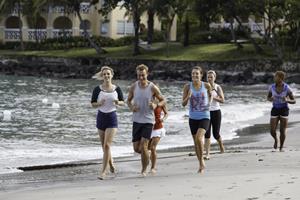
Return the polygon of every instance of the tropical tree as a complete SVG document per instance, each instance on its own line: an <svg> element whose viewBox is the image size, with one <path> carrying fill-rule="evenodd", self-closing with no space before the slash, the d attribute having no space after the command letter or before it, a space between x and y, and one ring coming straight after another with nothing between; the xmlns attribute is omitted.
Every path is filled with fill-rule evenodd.
<svg viewBox="0 0 300 200"><path fill-rule="evenodd" d="M156 6L158 2L158 0L148 0L147 5L147 16L148 14L147 26L148 30L147 31L147 41L148 45L151 45L153 41L154 27L154 18L156 11Z"/></svg>
<svg viewBox="0 0 300 200"><path fill-rule="evenodd" d="M35 12L39 12L41 10L45 7L53 6L54 5L58 6L62 6L65 8L65 12L69 14L72 13L76 14L81 24L83 24L84 37L88 40L90 44L96 51L99 55L103 53L104 52L106 52L96 44L92 39L88 33L87 30L86 24L81 15L81 3L86 2L90 2L92 6L92 4L96 4L97 3L93 0L88 1L86 0L34 0L34 2Z"/></svg>
<svg viewBox="0 0 300 200"><path fill-rule="evenodd" d="M209 28L210 23L216 21L220 13L220 11L219 4L220 0L195 0L194 4L193 9L197 15L199 19L200 23L200 30L207 31L209 31L210 27Z"/></svg>
<svg viewBox="0 0 300 200"><path fill-rule="evenodd" d="M257 53L261 53L263 50L258 44L254 38L252 37L250 32L242 23L242 19L248 19L251 13L252 15L253 8L256 8L256 4L254 5L253 1L249 0L229 0L227 1L220 1L220 7L222 11L222 15L227 17L231 19L231 23L232 23L234 19L238 24L240 29L245 33L247 37L253 45ZM240 49L240 44L236 44Z"/></svg>
<svg viewBox="0 0 300 200"><path fill-rule="evenodd" d="M189 5L185 2L187 1L177 0L160 0L159 3L158 9L157 10L157 14L160 20L166 24L166 36L167 52L167 56L169 56L169 43L171 34L171 30L173 22L176 16L176 15L180 15L187 10L188 6Z"/></svg>
<svg viewBox="0 0 300 200"><path fill-rule="evenodd" d="M294 46L294 50L297 51L300 45L300 11L299 13L300 7L300 1L298 0L286 0L285 3L287 8L287 12L286 13L285 18L288 24L286 25L290 27L290 32L295 41Z"/></svg>
<svg viewBox="0 0 300 200"><path fill-rule="evenodd" d="M139 47L139 34L140 26L141 16L145 11L147 8L147 0L106 0L102 6L100 10L100 12L104 15L106 15L118 6L120 6L120 8L125 8L127 12L125 14L133 18L134 31L134 46L133 55L136 55L141 54Z"/></svg>
<svg viewBox="0 0 300 200"><path fill-rule="evenodd" d="M195 18L197 18L197 13L195 12L196 0L184 0L182 1L183 5L186 5L186 7L178 12L178 22L183 25L184 29L183 27L183 45L184 47L189 46L190 30L190 24L192 20L192 22L199 21Z"/></svg>

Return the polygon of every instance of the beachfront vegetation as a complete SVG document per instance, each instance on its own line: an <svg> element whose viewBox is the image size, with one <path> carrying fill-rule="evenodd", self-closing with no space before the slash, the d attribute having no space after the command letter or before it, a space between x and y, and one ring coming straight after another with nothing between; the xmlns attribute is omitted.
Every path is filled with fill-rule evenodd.
<svg viewBox="0 0 300 200"><path fill-rule="evenodd" d="M176 15L178 24L177 42L183 43L183 47L188 47L189 45L215 43L228 43L230 42L236 46L236 52L248 52L250 43L255 53L255 57L262 57L270 54L269 50L273 51L272 56L276 55L277 59L283 60L300 54L300 0L287 0L283 1L273 0L230 0L226 1L218 0L105 0L101 8L95 8L106 17L112 9L113 11L118 5L127 10L127 14L133 21L135 35L130 37L123 38L108 45L106 39L99 37L90 37L86 34L84 40L80 39L71 42L58 39L54 41L36 41L37 44L27 43L25 46L20 36L21 49L27 48L27 49L43 50L48 49L52 50L76 48L74 52L80 47L93 47L100 56L114 56L115 54L124 55L123 49L129 50L136 58L147 57L152 57L156 52L163 53L163 59L173 59L176 52L188 52L192 49L198 50L194 45L185 50L173 44L169 47L170 26ZM73 12L82 21L79 10L80 2L87 2L88 0L28 0L24 1L20 0L0 0L0 15L4 15L8 13L14 5L25 6L21 14L34 18L39 16L39 12L43 10L45 5L58 4L65 7L66 12ZM161 37L166 43L166 47L153 51L148 51L141 49L141 33L147 36L142 38L150 45L154 42L153 17L155 14L162 23ZM254 17L254 24L259 22L264 24L264 28L259 27L254 31L245 26L243 23L249 21L249 16ZM148 29L141 31L140 16L146 12L148 16ZM230 26L222 29L209 26L214 22L218 22L221 18ZM14 48L18 45L9 43L2 46L4 48ZM92 5L96 5L100 1L94 0L89 0ZM132 44L133 48L126 46L118 48L114 46L122 46ZM198 55L200 52L193 52L192 55ZM115 50L120 48L120 52L116 54ZM109 46L112 48L102 48L104 46ZM32 10L26 9L32 6ZM234 45L228 45L232 48ZM104 53L108 50L108 54ZM138 55L146 54L142 56Z"/></svg>
<svg viewBox="0 0 300 200"><path fill-rule="evenodd" d="M167 51L165 43L154 43L151 49L141 49L141 54L133 57L132 53L133 45L117 47L103 47L107 53L100 56L101 57L109 58L132 59L178 60L187 61L197 60L204 61L232 61L239 60L262 59L275 59L277 58L272 51L266 44L262 46L264 53L262 54L257 54L252 44L244 44L244 49L237 49L235 45L231 43L217 44L212 44L190 45L184 49L182 43L170 43L169 54L168 58L166 55ZM72 58L73 57L99 57L94 49L92 48L73 48L75 49L65 50L41 51L27 51L19 52L8 50L0 50L0 54L5 55L22 56L26 55L27 56L66 57ZM285 56L287 59L296 58L296 54L294 54L290 51L287 50Z"/></svg>

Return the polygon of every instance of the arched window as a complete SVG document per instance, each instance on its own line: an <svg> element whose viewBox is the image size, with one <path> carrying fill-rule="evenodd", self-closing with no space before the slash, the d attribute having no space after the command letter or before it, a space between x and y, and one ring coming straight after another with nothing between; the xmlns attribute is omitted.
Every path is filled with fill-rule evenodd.
<svg viewBox="0 0 300 200"><path fill-rule="evenodd" d="M46 20L42 17L38 17L36 20L32 20L28 19L28 24L30 29L45 29L47 28L47 24Z"/></svg>
<svg viewBox="0 0 300 200"><path fill-rule="evenodd" d="M56 18L53 24L54 29L72 29L72 21L67 17L62 16L57 18Z"/></svg>
<svg viewBox="0 0 300 200"><path fill-rule="evenodd" d="M9 17L8 17L5 22L5 28L10 29L17 29L19 28L19 24L20 22L22 27L22 21L19 20L19 17L13 16Z"/></svg>
<svg viewBox="0 0 300 200"><path fill-rule="evenodd" d="M53 24L53 29L54 27L53 33L53 37L71 37L73 35L72 28L72 21L67 17L62 16L57 18L56 18Z"/></svg>

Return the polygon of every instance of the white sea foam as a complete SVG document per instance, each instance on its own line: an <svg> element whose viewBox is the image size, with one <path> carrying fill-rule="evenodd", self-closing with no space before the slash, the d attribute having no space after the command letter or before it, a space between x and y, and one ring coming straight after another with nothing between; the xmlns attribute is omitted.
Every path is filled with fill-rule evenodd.
<svg viewBox="0 0 300 200"><path fill-rule="evenodd" d="M52 103L52 108L56 109L60 108L60 104L58 103Z"/></svg>
<svg viewBox="0 0 300 200"><path fill-rule="evenodd" d="M42 103L45 104L49 103L48 102L48 100L49 99L46 98L42 99Z"/></svg>
<svg viewBox="0 0 300 200"><path fill-rule="evenodd" d="M3 113L3 121L10 121L12 117L12 112L9 110L4 110Z"/></svg>
<svg viewBox="0 0 300 200"><path fill-rule="evenodd" d="M5 173L16 172L18 167L22 166L43 165L102 158L102 152L95 124L95 110L91 108L89 102L91 89L96 83L91 81L86 85L77 80L70 80L38 79L31 77L22 78L9 76L6 82L13 83L20 79L19 83L29 85L19 95L18 85L16 88L9 86L12 84L0 84L0 88L3 96L0 100L0 106L1 110L10 110L12 113L12 121L1 121L0 126L0 173ZM261 116L271 109L271 104L262 99L268 87L264 85L261 86L251 86L246 94L244 87L228 87L225 94L229 100L221 106L223 114L222 119L221 134L224 139L231 139L237 137L235 130L251 124L251 120ZM166 135L161 141L157 148L161 149L193 145L193 141L190 132L188 121L188 113L187 108L183 109L181 106L181 93L178 89L178 85L171 86L162 82L161 87L167 98L169 103L169 117L164 124L167 131ZM132 113L125 107L118 109L119 129L112 146L112 155L115 157L122 156L133 155L133 151L131 141L131 136L132 124L131 119ZM130 83L123 80L121 86L125 91ZM296 95L299 95L298 86L291 86ZM49 97L50 104L45 104L45 96ZM0 121L3 117L3 113L0 112ZM291 105L292 110L298 105ZM55 102L54 106L51 102Z"/></svg>

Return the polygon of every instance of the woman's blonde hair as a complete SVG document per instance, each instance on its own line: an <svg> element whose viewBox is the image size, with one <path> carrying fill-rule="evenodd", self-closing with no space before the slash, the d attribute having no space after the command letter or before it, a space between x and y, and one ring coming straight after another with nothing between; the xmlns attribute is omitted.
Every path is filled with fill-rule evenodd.
<svg viewBox="0 0 300 200"><path fill-rule="evenodd" d="M103 80L103 72L104 70L108 70L111 71L112 77L114 74L114 72L112 68L108 66L102 66L100 71L94 75L93 76L92 78L99 80Z"/></svg>
<svg viewBox="0 0 300 200"><path fill-rule="evenodd" d="M207 76L208 74L212 74L216 80L216 72L214 70L210 70L207 72Z"/></svg>

